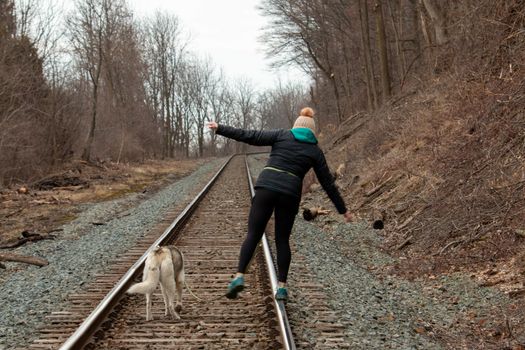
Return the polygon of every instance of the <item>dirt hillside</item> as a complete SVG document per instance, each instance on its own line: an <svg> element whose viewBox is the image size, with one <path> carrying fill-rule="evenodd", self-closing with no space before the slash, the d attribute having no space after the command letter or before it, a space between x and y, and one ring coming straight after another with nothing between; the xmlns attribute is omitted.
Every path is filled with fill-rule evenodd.
<svg viewBox="0 0 525 350"><path fill-rule="evenodd" d="M485 276L488 283L505 283L510 290L522 291L525 271L525 165L525 115L519 100L523 97L522 85L510 86L496 94L467 82L452 91L449 87L462 81L440 81L423 91L412 91L373 115L357 114L348 119L332 138L324 137L324 147L333 166L345 162L345 175L340 184L354 211L367 218L380 211L384 215L386 244L384 248L395 254L403 254L410 258L405 266L395 266L395 272L411 276L437 273L461 269L476 272L491 270L490 276Z"/></svg>
<svg viewBox="0 0 525 350"><path fill-rule="evenodd" d="M409 278L425 276L432 278L439 274L457 271L466 271L483 286L495 286L515 297L523 297L525 290L525 125L523 80L495 81L481 85L451 77L431 84L421 90L413 89L372 115L361 113L348 118L335 133L321 135L325 151L332 167L345 163L344 177L338 182L352 210L370 222L376 213L382 213L385 223L383 248L392 255L405 257L400 262L392 266L390 272Z"/></svg>

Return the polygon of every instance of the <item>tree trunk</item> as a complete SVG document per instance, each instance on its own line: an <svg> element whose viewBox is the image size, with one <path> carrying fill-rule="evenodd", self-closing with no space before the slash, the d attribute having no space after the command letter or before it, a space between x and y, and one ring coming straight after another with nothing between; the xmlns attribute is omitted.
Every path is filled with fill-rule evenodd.
<svg viewBox="0 0 525 350"><path fill-rule="evenodd" d="M377 91L375 83L374 71L373 64L371 57L371 51L369 31L368 20L368 7L367 0L359 0L360 13L361 27L361 38L363 49L365 61L365 70L367 86L368 104L370 110L377 108L378 104L377 101Z"/></svg>
<svg viewBox="0 0 525 350"><path fill-rule="evenodd" d="M87 141L86 145L83 152L82 159L89 162L91 158L91 154L92 146L95 134L96 123L97 115L98 88L98 84L95 83L93 87L92 113L91 123Z"/></svg>
<svg viewBox="0 0 525 350"><path fill-rule="evenodd" d="M421 44L423 42L422 37L422 30L419 29L418 8L418 0L403 0L403 2L407 20L407 33L412 33L411 42L412 40L414 51L414 55L408 55L410 64L407 67L407 75L410 68L408 67L413 64L412 60L416 60L422 55L422 51ZM420 66L419 64L414 67Z"/></svg>
<svg viewBox="0 0 525 350"><path fill-rule="evenodd" d="M418 6L419 13L421 29L422 33L428 47L429 45L429 48L432 44L432 42L429 34L428 31L427 23L425 17L422 7L423 5L421 1L419 8Z"/></svg>
<svg viewBox="0 0 525 350"><path fill-rule="evenodd" d="M396 52L399 70L398 74L402 77L405 75L406 67L406 59L402 47L400 36L402 32L402 27L403 9L400 2L399 11L399 15L397 16L399 19L399 28L396 22L396 18L392 4L390 1L387 1L389 11L391 19L393 31L395 39L396 48Z"/></svg>
<svg viewBox="0 0 525 350"><path fill-rule="evenodd" d="M204 124L201 125L200 123L197 124L198 128L197 133L198 143L198 147L199 157L203 157L204 151Z"/></svg>
<svg viewBox="0 0 525 350"><path fill-rule="evenodd" d="M436 43L438 45L444 45L447 41L447 36L445 28L445 18L444 16L436 5L432 0L421 0L430 17L433 25Z"/></svg>
<svg viewBox="0 0 525 350"><path fill-rule="evenodd" d="M381 0L376 1L374 11L375 9L377 40L377 45L379 53L381 70L381 78L383 97L383 102L389 97L391 96L391 92L390 75L388 57L388 49L386 40L386 36L384 23L384 19Z"/></svg>
<svg viewBox="0 0 525 350"><path fill-rule="evenodd" d="M343 120L343 113L341 105L341 101L339 89L337 85L337 82L333 73L332 73L330 77L334 91L335 99L336 99L336 103L338 118L340 124Z"/></svg>
<svg viewBox="0 0 525 350"><path fill-rule="evenodd" d="M433 69L431 64L429 64L433 55L432 51L432 41L429 34L428 27L424 12L423 5L422 1L420 0L420 3L417 10L418 10L421 28L421 32L426 43L426 47L431 49L425 50L425 47L421 48L421 54L423 58L424 56L424 61L423 66L427 66L425 67L428 68L429 74L432 74Z"/></svg>

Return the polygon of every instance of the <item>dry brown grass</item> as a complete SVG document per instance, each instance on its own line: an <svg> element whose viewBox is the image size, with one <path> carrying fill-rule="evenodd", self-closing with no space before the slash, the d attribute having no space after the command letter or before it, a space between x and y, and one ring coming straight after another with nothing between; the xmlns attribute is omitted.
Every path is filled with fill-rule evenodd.
<svg viewBox="0 0 525 350"><path fill-rule="evenodd" d="M0 243L16 240L24 230L43 234L52 231L59 226L75 219L78 204L98 202L119 198L131 193L142 192L152 193L167 183L189 174L207 160L198 160L166 161L148 161L142 164L118 164L114 163L92 164L81 162L70 163L55 173L58 178L76 176L86 183L85 185L60 187L49 190L39 190L29 184L18 184L4 190L0 193ZM21 186L29 189L28 194L22 194L17 191Z"/></svg>

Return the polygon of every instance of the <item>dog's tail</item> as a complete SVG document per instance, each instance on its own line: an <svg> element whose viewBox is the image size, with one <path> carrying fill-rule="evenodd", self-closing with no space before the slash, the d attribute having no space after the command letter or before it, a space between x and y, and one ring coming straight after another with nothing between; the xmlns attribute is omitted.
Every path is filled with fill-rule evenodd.
<svg viewBox="0 0 525 350"><path fill-rule="evenodd" d="M148 259L152 261L146 261L143 278L143 281L132 286L127 290L127 293L134 294L151 294L156 288L160 280L160 265L153 255L151 260L149 256Z"/></svg>

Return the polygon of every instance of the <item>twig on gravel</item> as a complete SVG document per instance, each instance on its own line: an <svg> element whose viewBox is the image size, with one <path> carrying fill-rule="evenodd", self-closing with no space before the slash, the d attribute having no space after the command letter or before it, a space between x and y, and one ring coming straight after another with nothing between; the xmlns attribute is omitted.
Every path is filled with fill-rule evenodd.
<svg viewBox="0 0 525 350"><path fill-rule="evenodd" d="M31 256L15 255L17 254L7 253L0 253L0 261L7 261L20 262L34 265L41 266L40 267L48 265L48 261L44 259L36 257Z"/></svg>

